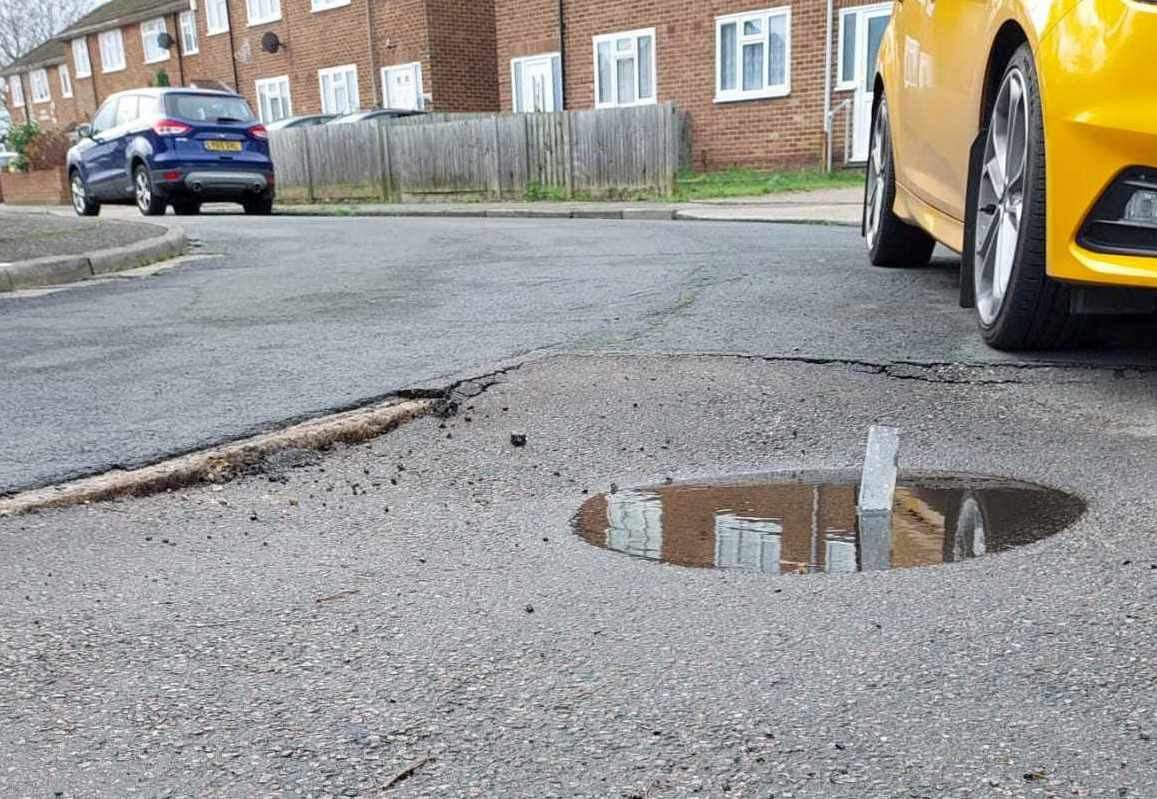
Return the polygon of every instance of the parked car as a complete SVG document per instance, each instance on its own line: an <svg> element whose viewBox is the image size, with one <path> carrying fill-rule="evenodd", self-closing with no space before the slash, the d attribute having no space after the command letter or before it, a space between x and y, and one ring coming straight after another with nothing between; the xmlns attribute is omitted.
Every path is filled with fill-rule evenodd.
<svg viewBox="0 0 1157 799"><path fill-rule="evenodd" d="M920 1L898 3L879 50L863 227L872 263L886 267L926 264L937 240L962 254L961 303L976 308L980 331L992 347L1011 350L1060 346L1074 337L1082 313L1154 309L1154 293L1135 289L1157 289L1157 117L1153 113L1153 87L1140 76L1152 73L1152 57L1157 48L1157 4L1111 0L1010 0L1001 4Z"/></svg>
<svg viewBox="0 0 1157 799"><path fill-rule="evenodd" d="M156 88L125 91L108 97L89 125L79 128L80 141L68 151L67 165L74 208L79 215L97 216L102 203L135 203L144 215L162 215L170 203L177 214L197 214L205 201L233 201L242 204L247 214L270 214L274 202L275 180L265 127L258 122L243 97L228 92L181 88Z"/></svg>
<svg viewBox="0 0 1157 799"><path fill-rule="evenodd" d="M330 120L328 124L350 124L360 122L421 115L426 112L416 110L394 109L371 109L373 110L358 111L343 115Z"/></svg>
<svg viewBox="0 0 1157 799"><path fill-rule="evenodd" d="M302 127L311 127L325 124L334 119L334 115L330 114L320 114L318 115L308 115L289 117L285 118L266 124L266 129L270 131Z"/></svg>

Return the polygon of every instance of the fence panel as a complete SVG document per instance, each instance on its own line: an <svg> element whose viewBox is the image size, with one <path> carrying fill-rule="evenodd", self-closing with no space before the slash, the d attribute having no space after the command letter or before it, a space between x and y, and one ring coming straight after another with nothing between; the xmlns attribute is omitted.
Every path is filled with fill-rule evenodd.
<svg viewBox="0 0 1157 799"><path fill-rule="evenodd" d="M308 139L307 149L314 199L323 201L381 199L384 174L380 131L375 124L356 124L324 125L307 129Z"/></svg>
<svg viewBox="0 0 1157 799"><path fill-rule="evenodd" d="M689 116L668 104L633 108L535 114L451 114L408 117L380 124L331 125L275 132L270 140L282 199L295 200L522 198L533 188L556 188L562 193L579 192L599 197L614 196L641 190L664 194L673 192L675 173L691 152Z"/></svg>

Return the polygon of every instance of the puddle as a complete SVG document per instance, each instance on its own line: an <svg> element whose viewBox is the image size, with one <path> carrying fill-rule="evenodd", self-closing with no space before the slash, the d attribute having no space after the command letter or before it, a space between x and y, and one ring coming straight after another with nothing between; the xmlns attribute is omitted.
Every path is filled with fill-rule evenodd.
<svg viewBox="0 0 1157 799"><path fill-rule="evenodd" d="M688 567L729 569L776 574L839 573L944 564L995 553L1052 536L1074 523L1085 512L1083 500L1058 491L1016 481L962 476L901 476L893 506L891 540L868 540L858 532L856 519L857 475L830 474L751 477L741 481L667 485L594 496L585 502L574 519L577 533L590 544L634 556Z"/></svg>

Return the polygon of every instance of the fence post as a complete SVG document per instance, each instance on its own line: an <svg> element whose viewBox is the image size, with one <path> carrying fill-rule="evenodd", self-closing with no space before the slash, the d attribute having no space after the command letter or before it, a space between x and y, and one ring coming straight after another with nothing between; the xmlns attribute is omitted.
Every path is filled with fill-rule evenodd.
<svg viewBox="0 0 1157 799"><path fill-rule="evenodd" d="M494 198L501 199L502 193L501 174L502 176L499 140L499 124L498 115L493 115L492 120L493 172L492 179L491 192Z"/></svg>
<svg viewBox="0 0 1157 799"><path fill-rule="evenodd" d="M392 199L394 189L391 168L391 162L389 148L389 137L388 124L379 124L379 137L378 141L379 147L379 162L381 166L381 193L383 202L389 203Z"/></svg>
<svg viewBox="0 0 1157 799"><path fill-rule="evenodd" d="M313 127L307 127L302 132L302 140L304 152L304 158L306 182L306 195L308 203L314 203L316 199L312 166L312 161L310 153L310 138L314 133Z"/></svg>

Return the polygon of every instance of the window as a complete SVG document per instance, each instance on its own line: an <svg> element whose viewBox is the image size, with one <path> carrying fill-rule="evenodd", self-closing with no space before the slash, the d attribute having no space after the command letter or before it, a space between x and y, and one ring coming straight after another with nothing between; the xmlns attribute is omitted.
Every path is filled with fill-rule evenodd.
<svg viewBox="0 0 1157 799"><path fill-rule="evenodd" d="M322 113L335 114L348 113L358 109L359 103L357 72L356 64L332 68L318 71L319 78L322 108Z"/></svg>
<svg viewBox="0 0 1157 799"><path fill-rule="evenodd" d="M165 104L164 113L175 118L196 121L216 121L223 118L245 122L254 121L252 112L246 101L239 97L227 95L211 95L175 92L165 95Z"/></svg>
<svg viewBox="0 0 1157 799"><path fill-rule="evenodd" d="M311 0L311 7L312 11L316 12L338 7L349 5L352 0Z"/></svg>
<svg viewBox="0 0 1157 799"><path fill-rule="evenodd" d="M73 92L70 73L68 65L61 63L58 68L58 72L62 97L67 98L73 97Z"/></svg>
<svg viewBox="0 0 1157 799"><path fill-rule="evenodd" d="M140 28L143 46L144 58L146 64L167 60L170 55L169 50L161 46L158 40L161 34L168 33L164 18L157 18L140 23Z"/></svg>
<svg viewBox="0 0 1157 799"><path fill-rule="evenodd" d="M95 133L107 130L114 126L117 111L118 99L117 97L106 102L100 109L94 117L92 124L92 132Z"/></svg>
<svg viewBox="0 0 1157 799"><path fill-rule="evenodd" d="M10 93L11 100L13 107L23 107L25 104L22 81L19 75L9 77Z"/></svg>
<svg viewBox="0 0 1157 799"><path fill-rule="evenodd" d="M563 105L560 56L557 52L540 55L513 59L511 63L512 81L512 107L514 112L550 112L562 110Z"/></svg>
<svg viewBox="0 0 1157 799"><path fill-rule="evenodd" d="M259 108L260 118L263 123L270 123L293 115L289 82L287 75L274 78L256 81L256 92Z"/></svg>
<svg viewBox="0 0 1157 799"><path fill-rule="evenodd" d="M415 62L406 64L382 68L382 79L384 107L391 109L408 110L421 110L423 106L421 63Z"/></svg>
<svg viewBox="0 0 1157 799"><path fill-rule="evenodd" d="M125 60L123 38L120 28L102 32L99 37L102 72L106 73L118 71L125 69Z"/></svg>
<svg viewBox="0 0 1157 799"><path fill-rule="evenodd" d="M656 103L655 31L651 29L599 36L594 38L595 58L595 87L596 107L629 106Z"/></svg>
<svg viewBox="0 0 1157 799"><path fill-rule="evenodd" d="M840 60L839 74L836 89L847 89L854 88L856 84L856 63L857 27L858 13L857 9L850 9L841 11L839 33L839 48Z"/></svg>
<svg viewBox="0 0 1157 799"><path fill-rule="evenodd" d="M48 102L51 98L47 71L44 69L38 69L29 73L32 103L43 103Z"/></svg>
<svg viewBox="0 0 1157 799"><path fill-rule="evenodd" d="M230 27L227 0L205 0L206 26L208 35L213 35L223 33L228 31Z"/></svg>
<svg viewBox="0 0 1157 799"><path fill-rule="evenodd" d="M134 95L124 95L119 98L114 124L115 127L126 125L138 119L139 97Z"/></svg>
<svg viewBox="0 0 1157 799"><path fill-rule="evenodd" d="M91 68L87 43L85 36L80 38L72 40L71 44L75 69L75 74L77 78L86 78L91 76Z"/></svg>
<svg viewBox="0 0 1157 799"><path fill-rule="evenodd" d="M185 11L180 14L178 18L178 22L181 44L181 53L184 55L194 55L199 52L195 13L192 11Z"/></svg>
<svg viewBox="0 0 1157 799"><path fill-rule="evenodd" d="M279 20L281 17L280 0L246 0L248 19L248 24L252 26Z"/></svg>
<svg viewBox="0 0 1157 799"><path fill-rule="evenodd" d="M767 10L716 18L717 52L716 102L721 102L786 96L790 91L790 7Z"/></svg>

